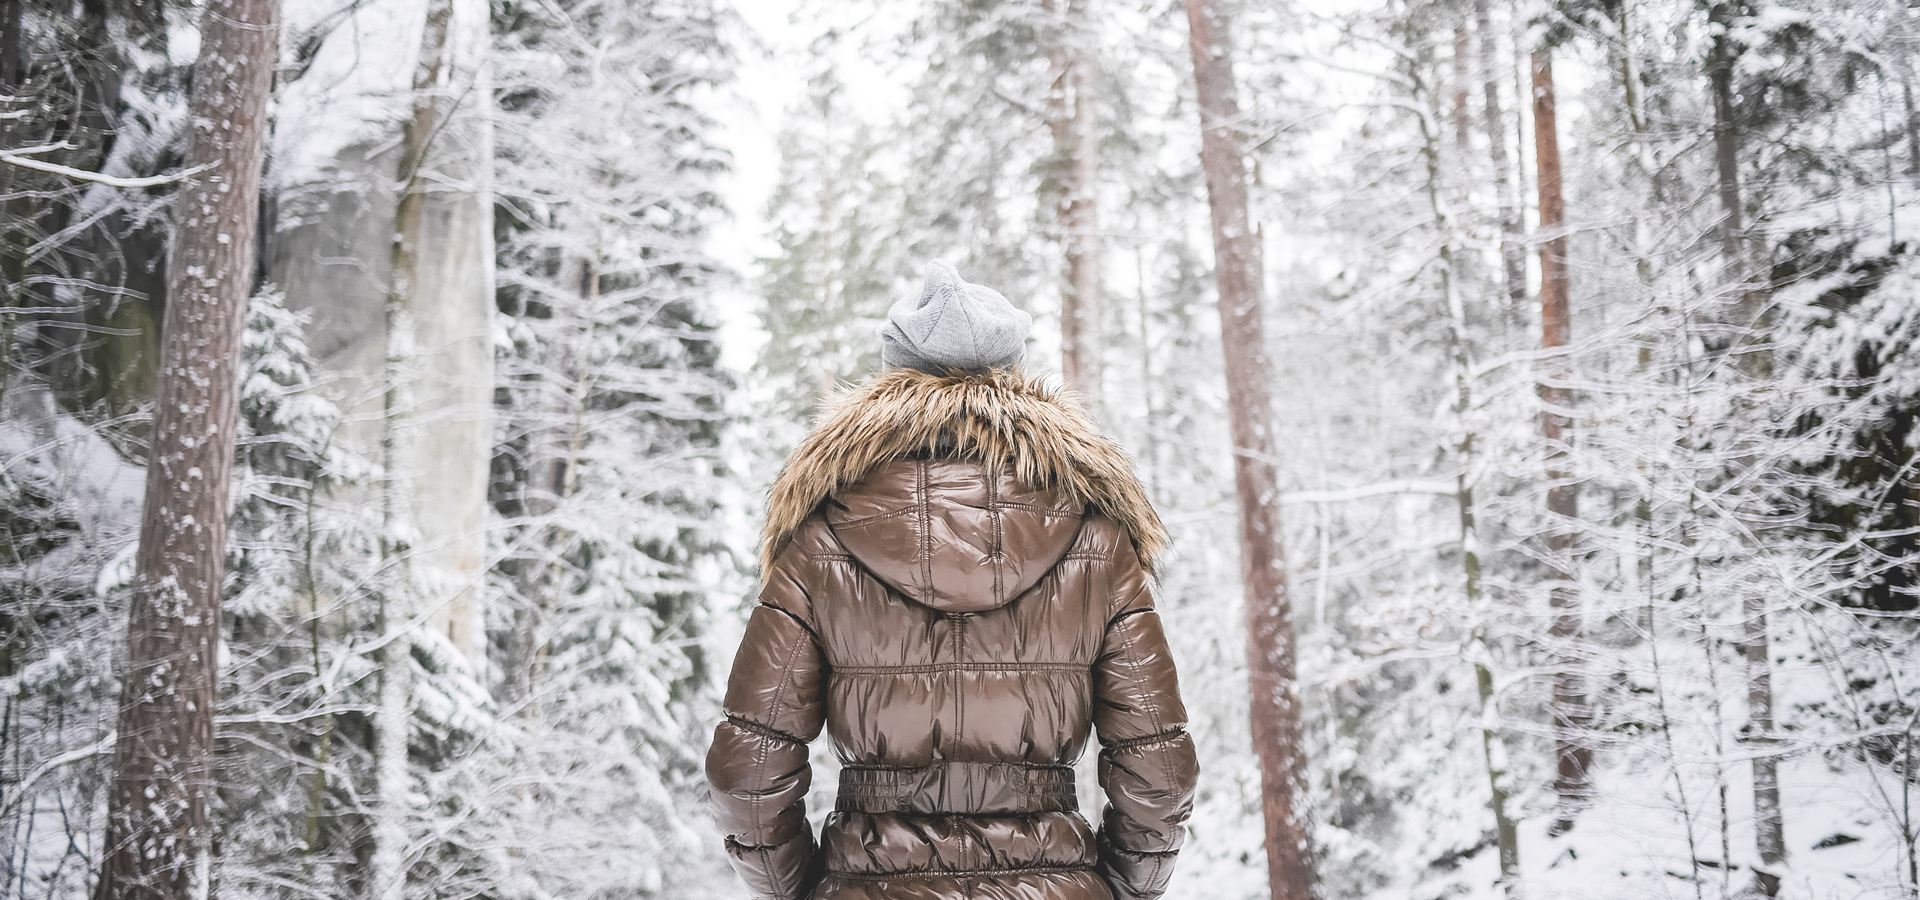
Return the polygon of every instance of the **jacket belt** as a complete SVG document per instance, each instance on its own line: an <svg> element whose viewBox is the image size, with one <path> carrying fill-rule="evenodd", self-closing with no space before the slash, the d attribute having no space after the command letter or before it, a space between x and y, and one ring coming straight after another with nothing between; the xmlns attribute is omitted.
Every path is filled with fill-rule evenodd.
<svg viewBox="0 0 1920 900"><path fill-rule="evenodd" d="M841 770L836 810L848 812L877 813L901 812L927 814L1016 814L1075 811L1077 803L1074 769L1068 766L970 762L944 762L918 767L891 767L848 765Z"/></svg>

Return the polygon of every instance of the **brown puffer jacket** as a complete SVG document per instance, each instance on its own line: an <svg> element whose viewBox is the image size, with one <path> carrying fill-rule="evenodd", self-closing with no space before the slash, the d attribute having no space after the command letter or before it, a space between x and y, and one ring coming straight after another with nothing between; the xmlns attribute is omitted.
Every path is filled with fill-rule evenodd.
<svg viewBox="0 0 1920 900"><path fill-rule="evenodd" d="M736 658L706 767L731 863L759 898L834 900L1077 900L1155 898L1165 891L1189 813L1198 769L1169 649L1153 604L1147 568L1165 537L1125 454L1053 391L1014 372L945 376L895 370L872 379L836 405L790 459L772 491L763 555L763 588ZM816 844L802 805L811 781L807 745L826 726L843 767L836 804ZM1101 743L1098 778L1108 800L1099 834L1076 810L1073 769L1092 729Z"/></svg>

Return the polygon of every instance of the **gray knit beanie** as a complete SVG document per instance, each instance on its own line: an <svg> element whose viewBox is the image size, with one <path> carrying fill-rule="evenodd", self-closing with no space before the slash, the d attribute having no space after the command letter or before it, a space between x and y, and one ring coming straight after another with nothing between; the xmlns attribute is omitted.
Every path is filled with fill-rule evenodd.
<svg viewBox="0 0 1920 900"><path fill-rule="evenodd" d="M936 373L952 370L980 370L1012 367L1024 356L1024 342L1032 323L1031 315L1014 307L1003 295L987 287L964 282L953 267L943 262L929 263L925 280L918 295L906 297L893 304L881 332L883 365L887 368L911 368Z"/></svg>

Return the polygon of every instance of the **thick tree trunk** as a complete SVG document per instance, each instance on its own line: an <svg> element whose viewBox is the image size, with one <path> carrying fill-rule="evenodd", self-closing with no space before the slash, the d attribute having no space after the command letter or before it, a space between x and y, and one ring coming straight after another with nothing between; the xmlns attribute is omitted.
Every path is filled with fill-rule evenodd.
<svg viewBox="0 0 1920 900"><path fill-rule="evenodd" d="M1728 2L1715 2L1708 13L1715 28L1707 65L1714 112L1714 143L1719 195L1723 216L1720 234L1727 281L1738 293L1731 318L1735 332L1727 341L1740 372L1755 384L1772 378L1772 361L1765 345L1767 291L1749 245L1740 172L1741 136L1733 82L1737 52L1728 36L1735 12ZM1748 719L1743 729L1746 741L1756 748L1752 761L1755 842L1760 864L1755 869L1754 889L1770 897L1777 894L1787 855L1775 747L1770 661L1769 603L1764 592L1755 587L1748 591L1744 606L1744 631L1741 649L1746 666Z"/></svg>
<svg viewBox="0 0 1920 900"><path fill-rule="evenodd" d="M204 894L207 885L209 828L206 805L218 677L218 646L231 469L235 451L239 363L245 306L254 278L255 237L268 97L277 54L278 0L209 0L190 102L186 166L206 170L180 189L136 576L118 726L114 787L109 796L106 853L98 890L101 898L181 898Z"/></svg>
<svg viewBox="0 0 1920 900"><path fill-rule="evenodd" d="M483 598L487 563L488 484L493 448L495 269L492 184L492 90L487 63L489 6L485 0L454 0L437 84L426 90L434 111L419 165L432 177L413 179L421 203L417 253L412 256L406 293L414 350L408 366L412 403L407 410L401 463L409 470L412 524L419 538L411 557L432 628L458 650L472 672L484 670L487 644Z"/></svg>
<svg viewBox="0 0 1920 900"><path fill-rule="evenodd" d="M1571 828L1573 815L1589 798L1591 753L1582 736L1591 719L1579 657L1572 649L1581 634L1581 614L1574 561L1578 512L1577 487L1569 465L1572 393L1566 388L1570 367L1564 355L1570 334L1570 281L1561 160L1557 131L1556 100L1550 51L1542 47L1533 53L1532 82L1541 241L1541 345L1545 361L1538 388L1541 437L1547 453L1547 557L1555 571L1549 599L1554 616L1550 631L1556 659L1552 698L1556 755L1555 790L1559 805L1553 831Z"/></svg>
<svg viewBox="0 0 1920 900"><path fill-rule="evenodd" d="M1240 133L1228 21L1212 0L1186 0L1202 138L1201 158L1209 199L1240 522L1251 707L1251 731L1260 768L1270 896L1275 900L1309 900L1313 883L1306 820L1300 802L1305 782L1305 760L1295 680L1295 645L1284 562L1271 394L1272 375L1264 344L1260 247L1250 220L1245 151Z"/></svg>
<svg viewBox="0 0 1920 900"><path fill-rule="evenodd" d="M1094 124L1091 106L1091 57L1084 46L1091 31L1087 0L1047 0L1055 33L1051 53L1053 77L1049 88L1047 110L1060 179L1055 221L1061 233L1065 269L1061 292L1062 370L1065 382L1080 392L1091 409L1099 409L1100 397L1101 296L1098 270L1099 248L1096 197L1097 145L1092 134Z"/></svg>
<svg viewBox="0 0 1920 900"><path fill-rule="evenodd" d="M1512 322L1524 322L1527 317L1527 270L1523 243L1525 226L1507 146L1507 119L1500 96L1497 51L1498 41L1492 26L1488 0L1474 0L1473 9L1478 40L1478 61L1483 92L1483 128L1489 143L1489 156L1493 172L1500 230L1499 247L1502 260L1508 313Z"/></svg>

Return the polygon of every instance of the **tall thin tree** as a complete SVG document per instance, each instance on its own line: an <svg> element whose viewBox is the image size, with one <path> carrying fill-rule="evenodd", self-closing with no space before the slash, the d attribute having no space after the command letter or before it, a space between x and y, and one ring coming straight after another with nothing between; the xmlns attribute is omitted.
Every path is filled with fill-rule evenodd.
<svg viewBox="0 0 1920 900"><path fill-rule="evenodd" d="M1718 195L1723 212L1719 233L1727 282L1736 293L1730 318L1735 334L1731 342L1736 368L1750 383L1765 383L1773 378L1771 354L1766 344L1767 290L1750 244L1741 179L1742 131L1734 84L1738 52L1731 31L1737 25L1735 3L1717 0L1709 5L1708 16L1712 36L1706 60L1713 111L1713 141ZM1787 855L1775 744L1775 721L1770 659L1769 604L1767 594L1756 586L1746 591L1741 648L1747 675L1747 739L1758 746L1752 758L1755 843L1762 864L1754 869L1754 887L1765 896L1776 896Z"/></svg>
<svg viewBox="0 0 1920 900"><path fill-rule="evenodd" d="M1413 89L1415 105L1434 112L1413 117L1421 137L1420 156L1424 165L1423 187L1438 242L1436 275L1445 312L1445 340L1453 389L1454 450L1457 460L1453 493L1459 526L1459 551L1463 602L1474 621L1468 653L1475 674L1482 755L1487 773L1490 811L1493 817L1501 887L1508 898L1521 897L1520 864L1517 823L1509 809L1511 800L1499 719L1492 641L1486 620L1488 606L1482 584L1481 533L1473 478L1482 440L1475 421L1474 370L1470 340L1470 322L1458 266L1460 241L1451 209L1443 193L1443 146L1437 129L1438 99L1430 81L1432 65L1432 40L1416 28L1411 36L1416 50L1405 62L1404 80ZM1465 82L1459 64L1465 53L1462 27L1455 25L1455 110L1464 105L1458 91ZM1456 115L1456 142L1466 143Z"/></svg>
<svg viewBox="0 0 1920 900"><path fill-rule="evenodd" d="M1572 418L1569 367L1565 354L1570 334L1570 279L1564 193L1551 50L1543 45L1533 52L1531 67L1540 231L1542 373L1537 388L1540 405L1539 426L1547 457L1546 478L1547 556L1553 570L1549 601L1554 616L1550 631L1555 659L1551 712L1554 722L1556 764L1554 785L1559 805L1553 828L1560 832L1572 827L1572 815L1588 799L1591 752L1580 735L1590 720L1579 658L1574 648L1582 628L1574 565L1579 490L1569 464Z"/></svg>
<svg viewBox="0 0 1920 900"><path fill-rule="evenodd" d="M1494 181L1500 231L1499 244L1509 314L1516 322L1524 321L1527 298L1527 278L1524 242L1524 219L1507 146L1510 133L1499 86L1498 37L1492 26L1489 0L1473 0L1474 29L1477 39L1479 77L1484 97L1482 116Z"/></svg>
<svg viewBox="0 0 1920 900"><path fill-rule="evenodd" d="M381 489L383 532L381 555L386 577L377 614L381 635L374 757L376 798L371 832L370 879L376 900L400 900L406 892L410 780L408 760L412 729L412 652L415 609L413 579L407 549L398 538L409 533L405 436L400 423L409 405L405 367L415 347L411 306L427 212L423 172L431 142L441 120L439 92L444 91L449 67L447 56L453 16L453 0L433 0L426 9L409 118L403 126L398 167L400 181L391 252L392 271L384 308L386 340L381 450L385 481Z"/></svg>
<svg viewBox="0 0 1920 900"><path fill-rule="evenodd" d="M1093 135L1092 82L1093 59L1086 46L1092 33L1087 0L1046 0L1052 38L1049 50L1051 75L1046 112L1055 152L1058 180L1055 219L1061 235L1064 263L1061 299L1062 371L1064 379L1085 397L1089 406L1097 410L1100 402L1099 348L1102 299L1098 271L1098 218L1096 200L1097 143Z"/></svg>
<svg viewBox="0 0 1920 900"><path fill-rule="evenodd" d="M256 229L269 92L278 48L278 0L210 0L204 13L200 54L194 70L185 163L197 174L184 184L178 197L160 367L119 713L114 784L109 796L106 852L97 895L108 900L157 900L206 895L210 832L208 816L220 625L231 473L235 453L239 363L245 306L254 282Z"/></svg>
<svg viewBox="0 0 1920 900"><path fill-rule="evenodd" d="M1232 60L1230 23L1216 0L1187 0L1190 43L1202 136L1201 163L1209 197L1219 306L1238 499L1249 672L1251 731L1260 770L1270 896L1275 900L1309 900L1313 883L1307 827L1300 800L1305 782L1305 758L1295 680L1295 643L1283 550L1271 391L1272 373L1264 342L1261 250L1250 218L1247 163Z"/></svg>

